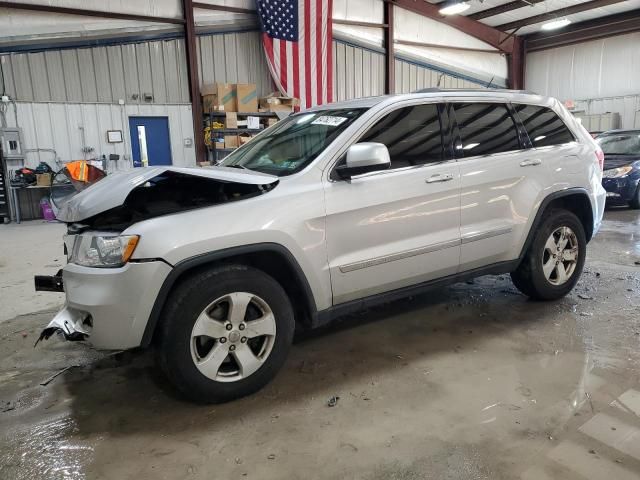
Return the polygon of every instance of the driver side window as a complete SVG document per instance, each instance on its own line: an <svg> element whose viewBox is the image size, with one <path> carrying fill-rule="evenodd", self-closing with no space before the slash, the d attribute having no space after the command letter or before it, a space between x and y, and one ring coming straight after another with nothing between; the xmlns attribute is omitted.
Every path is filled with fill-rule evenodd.
<svg viewBox="0 0 640 480"><path fill-rule="evenodd" d="M385 116L366 132L359 142L376 142L384 144L388 148L391 161L391 169L420 165L443 160L443 142L439 112L436 104L425 104L405 107L394 111Z"/></svg>

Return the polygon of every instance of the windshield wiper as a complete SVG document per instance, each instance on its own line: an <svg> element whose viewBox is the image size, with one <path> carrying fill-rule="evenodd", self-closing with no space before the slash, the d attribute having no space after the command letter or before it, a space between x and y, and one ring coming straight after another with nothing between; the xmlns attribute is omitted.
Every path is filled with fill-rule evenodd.
<svg viewBox="0 0 640 480"><path fill-rule="evenodd" d="M222 166L229 168L235 168L247 170L251 170L250 169L242 165L238 164L235 164L231 165L227 165L229 166L223 165Z"/></svg>

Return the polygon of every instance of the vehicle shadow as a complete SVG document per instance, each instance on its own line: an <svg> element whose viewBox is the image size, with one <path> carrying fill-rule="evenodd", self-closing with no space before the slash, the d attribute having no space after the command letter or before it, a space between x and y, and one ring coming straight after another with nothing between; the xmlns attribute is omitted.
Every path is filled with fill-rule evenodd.
<svg viewBox="0 0 640 480"><path fill-rule="evenodd" d="M271 414L287 407L312 401L323 407L331 395L362 395L378 379L399 369L414 368L416 380L430 384L424 373L430 360L444 353L464 357L496 336L522 336L522 344L526 343L526 329L548 317L550 311L571 311L571 301L567 299L552 303L531 302L516 291L506 276L481 278L472 284L462 284L433 291L423 295L391 303L337 320L334 324L321 330L298 334L284 368L272 383L254 395L222 405L198 405L181 398L154 366L152 352L127 352L110 356L84 367L71 370L64 374L66 389L71 398L71 413L80 435L107 434L111 437L131 435L140 432L169 434L183 431L187 427L193 431L223 429L244 417ZM435 395L439 385L431 384Z"/></svg>

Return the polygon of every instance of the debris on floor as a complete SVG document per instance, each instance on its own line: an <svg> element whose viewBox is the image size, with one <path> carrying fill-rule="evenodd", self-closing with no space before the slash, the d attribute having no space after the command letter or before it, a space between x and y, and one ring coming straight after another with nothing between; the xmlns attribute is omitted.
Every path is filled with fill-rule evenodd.
<svg viewBox="0 0 640 480"><path fill-rule="evenodd" d="M329 407L335 407L337 404L340 398L339 396L333 396L328 400L327 405Z"/></svg>
<svg viewBox="0 0 640 480"><path fill-rule="evenodd" d="M64 368L50 376L39 384L42 386L46 386L50 383L56 378L66 372L74 368L78 368L78 365L71 365Z"/></svg>

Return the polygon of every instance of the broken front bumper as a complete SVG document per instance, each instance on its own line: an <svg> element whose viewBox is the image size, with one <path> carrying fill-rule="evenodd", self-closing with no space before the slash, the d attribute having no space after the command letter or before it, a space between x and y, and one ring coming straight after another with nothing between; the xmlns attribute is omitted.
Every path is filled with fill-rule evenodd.
<svg viewBox="0 0 640 480"><path fill-rule="evenodd" d="M66 340L73 341L85 340L90 335L91 331L90 317L86 312L82 312L71 308L65 307L59 312L41 333L36 344L40 341L50 338L53 334L58 333L62 334Z"/></svg>
<svg viewBox="0 0 640 480"><path fill-rule="evenodd" d="M120 268L93 268L69 264L62 270L62 277L66 299L65 307L60 311L43 331L40 337L46 339L59 330L67 340L88 340L95 348L120 350L140 346L151 311L164 280L171 270L169 265L161 261L149 261L147 262L131 262ZM50 276L48 280L37 281L35 286L57 284Z"/></svg>

